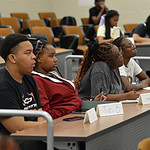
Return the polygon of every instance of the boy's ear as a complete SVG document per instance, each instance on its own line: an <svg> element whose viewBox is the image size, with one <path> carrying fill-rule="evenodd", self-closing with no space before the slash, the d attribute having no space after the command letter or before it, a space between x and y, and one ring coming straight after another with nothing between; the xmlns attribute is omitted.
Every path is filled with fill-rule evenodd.
<svg viewBox="0 0 150 150"><path fill-rule="evenodd" d="M8 57L9 61L13 63L14 65L16 62L16 56L13 54L9 54Z"/></svg>
<svg viewBox="0 0 150 150"><path fill-rule="evenodd" d="M40 56L36 56L36 60L39 64L41 61L41 57Z"/></svg>

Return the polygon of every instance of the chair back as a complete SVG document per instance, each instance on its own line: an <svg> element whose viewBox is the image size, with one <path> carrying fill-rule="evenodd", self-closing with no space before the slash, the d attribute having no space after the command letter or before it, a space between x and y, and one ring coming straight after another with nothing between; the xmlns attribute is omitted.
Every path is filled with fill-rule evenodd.
<svg viewBox="0 0 150 150"><path fill-rule="evenodd" d="M20 31L20 25L18 19L15 17L2 17L1 19L0 17L0 22L1 26L11 26L15 32L15 33L19 33Z"/></svg>
<svg viewBox="0 0 150 150"><path fill-rule="evenodd" d="M56 26L60 26L60 23L62 18L56 18Z"/></svg>
<svg viewBox="0 0 150 150"><path fill-rule="evenodd" d="M126 32L132 32L133 29L137 27L136 26L139 24L125 24L123 25Z"/></svg>
<svg viewBox="0 0 150 150"><path fill-rule="evenodd" d="M25 23L25 19L26 20L31 18L29 17L28 13L20 12L16 12L18 13L11 13L10 15L11 17L15 17L18 18L23 29L27 28Z"/></svg>
<svg viewBox="0 0 150 150"><path fill-rule="evenodd" d="M140 142L139 142L138 146L138 150L150 150L150 138L148 138L143 140Z"/></svg>
<svg viewBox="0 0 150 150"><path fill-rule="evenodd" d="M13 34L14 32L15 31L11 28L0 28L0 36L8 36L9 34Z"/></svg>
<svg viewBox="0 0 150 150"><path fill-rule="evenodd" d="M49 43L53 45L54 43L54 36L52 31L50 27L31 27L30 30L31 28L31 33L36 34L44 34L49 42Z"/></svg>
<svg viewBox="0 0 150 150"><path fill-rule="evenodd" d="M30 20L26 20L26 24L28 28L35 27L36 26L41 27L45 27L46 26L43 20L39 19L28 19Z"/></svg>
<svg viewBox="0 0 150 150"><path fill-rule="evenodd" d="M73 35L74 34L79 35L79 36L78 44L80 45L84 44L84 36L85 38L84 33L81 27L79 26L64 26L64 28L66 35Z"/></svg>
<svg viewBox="0 0 150 150"><path fill-rule="evenodd" d="M81 18L82 25L83 24L89 24L89 18Z"/></svg>
<svg viewBox="0 0 150 150"><path fill-rule="evenodd" d="M56 25L56 14L53 12L39 12L38 14L41 20L42 19L50 18L51 20L50 26L53 27L57 26Z"/></svg>
<svg viewBox="0 0 150 150"><path fill-rule="evenodd" d="M25 20L28 19L30 19L28 13L10 13L11 17L14 17Z"/></svg>

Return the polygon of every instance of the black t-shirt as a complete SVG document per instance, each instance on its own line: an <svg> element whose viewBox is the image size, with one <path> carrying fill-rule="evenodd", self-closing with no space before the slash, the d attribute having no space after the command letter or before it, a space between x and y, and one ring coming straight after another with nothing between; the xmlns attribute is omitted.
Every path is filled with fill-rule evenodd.
<svg viewBox="0 0 150 150"><path fill-rule="evenodd" d="M146 37L147 33L146 30L146 26L143 24L138 24L140 25L136 25L138 26L133 30L132 35L135 33L139 35L141 37Z"/></svg>
<svg viewBox="0 0 150 150"><path fill-rule="evenodd" d="M36 110L40 108L41 108L41 106L38 89L37 90L36 84L32 76L30 75L25 75L23 78L23 82L21 83L19 83L13 79L6 69L5 68L0 70L0 109L15 109L32 110ZM5 134L10 134L0 122L0 133ZM25 121L35 121L38 119L35 117L25 117ZM1 117L1 119L7 118L9 117Z"/></svg>
<svg viewBox="0 0 150 150"><path fill-rule="evenodd" d="M101 8L96 7L92 7L89 11L89 24L98 25L99 23L98 24L94 24L94 21L93 23L92 17L95 16L97 17L99 13L101 10ZM106 13L105 9L102 15L105 14L106 14Z"/></svg>

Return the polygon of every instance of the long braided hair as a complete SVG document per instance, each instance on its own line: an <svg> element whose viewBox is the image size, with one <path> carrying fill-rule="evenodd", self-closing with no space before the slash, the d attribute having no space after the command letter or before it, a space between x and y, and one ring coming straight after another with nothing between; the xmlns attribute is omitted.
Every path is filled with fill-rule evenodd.
<svg viewBox="0 0 150 150"><path fill-rule="evenodd" d="M107 62L110 58L111 55L110 54L112 53L112 49L113 45L111 44L106 43L98 44L98 43L94 41L95 42L91 42L88 46L88 49L84 55L83 59L79 67L75 80L75 85L77 89L80 85L80 82L87 71L94 62L98 61L102 61Z"/></svg>
<svg viewBox="0 0 150 150"><path fill-rule="evenodd" d="M121 36L117 38L111 43L117 46L119 48L123 49L123 45L124 47L123 42L126 38L122 36Z"/></svg>
<svg viewBox="0 0 150 150"><path fill-rule="evenodd" d="M119 16L119 13L115 10L112 10L108 11L108 12L105 17L105 26L106 30L105 35L105 39L110 39L111 38L110 34L110 30L111 26L110 23L110 19L115 16Z"/></svg>

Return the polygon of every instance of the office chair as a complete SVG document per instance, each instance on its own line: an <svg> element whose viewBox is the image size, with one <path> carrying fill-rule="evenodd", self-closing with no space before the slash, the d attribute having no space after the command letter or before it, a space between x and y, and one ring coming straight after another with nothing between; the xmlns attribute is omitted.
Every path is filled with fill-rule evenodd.
<svg viewBox="0 0 150 150"><path fill-rule="evenodd" d="M44 34L49 42L51 44L55 46L56 42L57 43L61 41L57 38L54 38L54 35L51 28L49 27L31 27L30 30L31 28L31 33L35 34L39 33L40 34Z"/></svg>
<svg viewBox="0 0 150 150"><path fill-rule="evenodd" d="M83 25L85 24L89 24L89 18L81 18L81 21Z"/></svg>
<svg viewBox="0 0 150 150"><path fill-rule="evenodd" d="M56 14L53 12L39 12L38 14L41 20L42 19L50 18L51 22L50 20L50 27L55 27L56 25Z"/></svg>
<svg viewBox="0 0 150 150"><path fill-rule="evenodd" d="M2 17L1 16L0 21L1 26L11 26L15 32L15 33L19 33L21 28L18 20L16 17Z"/></svg>
<svg viewBox="0 0 150 150"><path fill-rule="evenodd" d="M137 27L136 26L139 24L124 24L123 26L125 30L125 32L129 32L128 33L132 32L133 29Z"/></svg>
<svg viewBox="0 0 150 150"><path fill-rule="evenodd" d="M148 139L145 139L139 142L138 146L138 150L150 150L150 138L146 138Z"/></svg>
<svg viewBox="0 0 150 150"><path fill-rule="evenodd" d="M61 37L60 40L60 47L62 48L69 49L73 49L74 50L72 54L75 55L83 55L83 51L82 51L78 49L77 50L78 45L78 41L79 37L78 35L65 35Z"/></svg>
<svg viewBox="0 0 150 150"><path fill-rule="evenodd" d="M11 17L14 17L25 20L30 19L28 13L10 13Z"/></svg>
<svg viewBox="0 0 150 150"><path fill-rule="evenodd" d="M0 28L0 36L5 36L3 37L10 35L8 34L12 34L15 33L13 29L11 28Z"/></svg>
<svg viewBox="0 0 150 150"><path fill-rule="evenodd" d="M88 48L86 44L85 46L85 37L82 27L78 26L64 26L64 28L66 35L79 35L78 44L78 45L77 49L82 50L84 53Z"/></svg>
<svg viewBox="0 0 150 150"><path fill-rule="evenodd" d="M29 13L19 12L12 12L14 13L10 13L11 18L12 17L15 17L19 19L20 23L22 28L25 29L26 27L25 20L30 19L29 15L27 14Z"/></svg>
<svg viewBox="0 0 150 150"><path fill-rule="evenodd" d="M66 16L62 18L60 22L60 25L75 26L77 25L77 23L76 18L72 16Z"/></svg>
<svg viewBox="0 0 150 150"><path fill-rule="evenodd" d="M24 21L26 22L26 26L29 28L37 26L40 27L45 27L46 26L43 20L37 19L31 19Z"/></svg>
<svg viewBox="0 0 150 150"><path fill-rule="evenodd" d="M82 26L85 36L87 39L85 40L91 40L89 39L93 40L94 39L96 35L96 31L95 26L94 26L91 24L83 24Z"/></svg>

